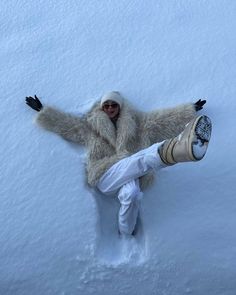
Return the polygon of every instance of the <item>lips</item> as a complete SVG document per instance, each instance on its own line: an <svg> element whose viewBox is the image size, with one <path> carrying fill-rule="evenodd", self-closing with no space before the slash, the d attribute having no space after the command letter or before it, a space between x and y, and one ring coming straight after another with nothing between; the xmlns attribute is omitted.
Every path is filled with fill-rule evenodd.
<svg viewBox="0 0 236 295"><path fill-rule="evenodd" d="M113 118L115 116L115 112L113 110L112 112L108 112L108 116L111 118Z"/></svg>

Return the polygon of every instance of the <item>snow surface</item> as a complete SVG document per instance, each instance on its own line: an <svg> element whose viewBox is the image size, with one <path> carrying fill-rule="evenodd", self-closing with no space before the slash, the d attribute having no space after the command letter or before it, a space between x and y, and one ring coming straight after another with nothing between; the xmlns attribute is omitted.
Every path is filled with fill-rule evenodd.
<svg viewBox="0 0 236 295"><path fill-rule="evenodd" d="M180 295L185 294L236 295L236 236L235 159L236 63L236 0L159 1L154 0L144 1L131 0L107 1L63 0L51 1L2 0L0 12L1 33L0 86L1 95L0 114L1 125L0 234L0 295L62 295L117 294ZM63 110L80 114L85 112L107 90L118 90L140 109L147 111L205 98L207 103L202 112L210 116L214 125L212 138L206 157L198 163L183 164L168 168L160 172L154 186L144 193L139 233L135 239L122 240L118 238L116 217L119 205L117 200L97 195L86 186L84 174L85 149L71 144L31 124L36 113L24 104L25 96L37 94L44 104L54 105Z"/></svg>

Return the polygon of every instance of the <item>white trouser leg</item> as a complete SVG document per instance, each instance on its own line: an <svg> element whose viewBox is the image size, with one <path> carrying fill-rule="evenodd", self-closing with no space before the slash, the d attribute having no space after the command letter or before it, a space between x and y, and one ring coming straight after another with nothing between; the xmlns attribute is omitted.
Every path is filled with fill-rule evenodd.
<svg viewBox="0 0 236 295"><path fill-rule="evenodd" d="M140 205L140 200L142 196L142 192L140 191L139 182L138 178L148 173L149 171L154 170L156 171L167 166L161 161L161 160L157 151L159 146L163 143L157 143L132 155L131 156L121 160L112 166L100 179L97 185L98 189L103 193L108 195L113 194L118 192L118 198L120 202L121 206L119 212L118 220L119 224L119 229L122 234L132 234L136 223Z"/></svg>
<svg viewBox="0 0 236 295"><path fill-rule="evenodd" d="M130 235L133 233L136 223L139 210L140 206L140 200L142 197L142 193L140 190L139 185L139 181L138 179L136 180L132 180L129 182L123 185L119 191L118 196L121 206L119 212L118 218L119 228L120 233L124 234L128 234Z"/></svg>
<svg viewBox="0 0 236 295"><path fill-rule="evenodd" d="M132 155L117 162L109 169L104 174L100 179L97 184L98 189L105 194L113 194L117 192L123 185L146 174L152 170L156 171L166 166L161 160L157 151L158 147L163 143L157 143Z"/></svg>

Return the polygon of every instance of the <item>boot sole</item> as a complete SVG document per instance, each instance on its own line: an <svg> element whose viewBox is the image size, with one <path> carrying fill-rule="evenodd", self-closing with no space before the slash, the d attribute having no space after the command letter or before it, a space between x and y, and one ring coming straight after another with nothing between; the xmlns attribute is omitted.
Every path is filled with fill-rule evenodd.
<svg viewBox="0 0 236 295"><path fill-rule="evenodd" d="M193 125L193 138L191 144L191 155L192 153L194 159L192 160L198 161L202 159L205 156L211 136L212 126L210 118L204 115L197 118Z"/></svg>

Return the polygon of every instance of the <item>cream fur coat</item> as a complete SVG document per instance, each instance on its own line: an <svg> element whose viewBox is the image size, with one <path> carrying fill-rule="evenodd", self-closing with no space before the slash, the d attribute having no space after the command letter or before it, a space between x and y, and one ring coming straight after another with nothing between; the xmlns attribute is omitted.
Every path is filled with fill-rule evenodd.
<svg viewBox="0 0 236 295"><path fill-rule="evenodd" d="M86 146L88 154L87 159L87 180L89 185L95 186L100 177L115 163L121 159L153 144L178 135L184 128L187 123L195 116L195 109L193 104L185 104L172 108L158 110L146 113L138 111L129 106L128 102L124 101L117 123L117 129L106 114L102 110L98 101L88 113L81 117L73 116L50 107L45 107L40 111L36 120L38 124L48 130L56 133L66 139ZM140 179L142 188L146 187L150 183L153 178L152 173L144 176Z"/></svg>

